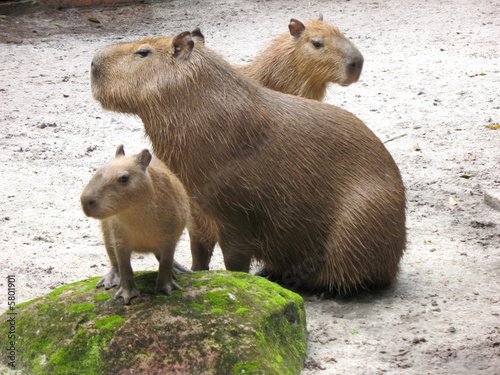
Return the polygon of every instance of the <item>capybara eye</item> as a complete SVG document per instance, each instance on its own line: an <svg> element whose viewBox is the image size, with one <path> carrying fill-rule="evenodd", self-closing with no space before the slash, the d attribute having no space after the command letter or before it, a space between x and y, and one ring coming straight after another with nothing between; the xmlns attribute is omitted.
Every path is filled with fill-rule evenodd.
<svg viewBox="0 0 500 375"><path fill-rule="evenodd" d="M140 57L143 58L148 56L152 54L152 51L150 49L144 48L142 48L135 52L135 55Z"/></svg>
<svg viewBox="0 0 500 375"><path fill-rule="evenodd" d="M129 175L123 175L118 178L118 182L122 184L126 184L129 180Z"/></svg>
<svg viewBox="0 0 500 375"><path fill-rule="evenodd" d="M324 47L324 43L323 40L319 39L313 39L312 42L313 46L317 48L319 48Z"/></svg>

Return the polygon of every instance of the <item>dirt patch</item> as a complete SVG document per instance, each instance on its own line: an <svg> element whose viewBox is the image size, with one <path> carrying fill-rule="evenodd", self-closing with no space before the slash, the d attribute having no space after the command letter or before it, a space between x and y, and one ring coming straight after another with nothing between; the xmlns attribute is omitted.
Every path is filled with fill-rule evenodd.
<svg viewBox="0 0 500 375"><path fill-rule="evenodd" d="M484 191L500 188L500 131L486 127L500 123L500 69L498 43L500 32L500 5L495 1L469 2L464 0L446 1L375 2L366 0L338 2L314 1L295 6L286 1L251 1L235 0L226 2L170 1L155 4L74 9L1 18L0 25L1 58L0 106L0 169L3 179L1 192L0 237L3 243L0 259L4 276L15 275L18 302L30 300L64 284L108 272L107 258L96 221L85 218L79 204L79 194L97 167L112 159L116 146L122 143L131 154L149 146L138 118L103 111L90 95L89 68L93 54L105 45L159 35L171 35L200 26L209 45L235 64L247 62L276 34L286 31L290 17L306 21L323 12L326 21L334 23L355 43L366 59L360 82L346 88L331 86L326 101L344 108L359 116L382 140L394 139L385 144L400 167L407 188L409 241L397 284L381 293L340 300L319 300L317 296L305 296L309 335L308 360L302 374L496 374L500 366L499 297L500 213L484 204ZM153 255L133 257L133 269L158 269ZM189 266L188 235L184 235L175 258ZM0 285L0 301L7 300L7 281L3 276ZM211 268L223 269L221 254L217 251Z"/></svg>

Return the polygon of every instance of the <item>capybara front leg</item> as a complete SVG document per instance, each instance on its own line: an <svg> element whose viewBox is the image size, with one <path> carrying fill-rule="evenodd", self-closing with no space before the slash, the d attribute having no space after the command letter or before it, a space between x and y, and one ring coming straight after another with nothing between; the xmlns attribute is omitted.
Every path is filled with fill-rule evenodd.
<svg viewBox="0 0 500 375"><path fill-rule="evenodd" d="M114 297L115 301L121 297L124 299L125 304L129 304L132 298L140 296L140 293L135 284L133 272L130 261L130 251L123 249L117 249L116 253L119 267L120 277L120 286L117 292Z"/></svg>
<svg viewBox="0 0 500 375"><path fill-rule="evenodd" d="M223 255L225 266L227 270L239 272L249 272L252 255L252 249L240 243L233 239L233 237L227 234L220 233L220 241L219 241Z"/></svg>
<svg viewBox="0 0 500 375"><path fill-rule="evenodd" d="M116 256L113 242L112 235L107 225L103 224L102 223L101 227L103 235L105 246L107 252L111 267L110 271L100 279L100 280L96 285L97 288L102 287L109 289L120 284L120 278L118 264Z"/></svg>
<svg viewBox="0 0 500 375"><path fill-rule="evenodd" d="M192 265L191 270L196 271L209 270L209 266L210 262L216 242L215 240L199 239L194 236L190 235L190 242L192 257Z"/></svg>

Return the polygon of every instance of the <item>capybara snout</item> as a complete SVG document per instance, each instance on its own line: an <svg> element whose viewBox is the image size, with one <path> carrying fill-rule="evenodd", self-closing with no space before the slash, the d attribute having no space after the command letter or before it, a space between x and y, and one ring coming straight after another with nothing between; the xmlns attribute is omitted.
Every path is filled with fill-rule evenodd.
<svg viewBox="0 0 500 375"><path fill-rule="evenodd" d="M358 50L354 48L347 55L346 68L347 76L346 80L338 83L343 86L347 86L358 81L361 75L364 63L364 58L362 54Z"/></svg>

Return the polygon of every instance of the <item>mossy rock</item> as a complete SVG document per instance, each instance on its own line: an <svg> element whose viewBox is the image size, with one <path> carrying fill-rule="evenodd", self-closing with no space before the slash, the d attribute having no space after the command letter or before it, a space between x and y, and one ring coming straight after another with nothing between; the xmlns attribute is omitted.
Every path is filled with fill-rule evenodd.
<svg viewBox="0 0 500 375"><path fill-rule="evenodd" d="M131 305L125 306L122 299L115 301L112 296L116 290L95 289L98 277L70 284L57 289L45 296L16 306L16 368L27 374L90 374L110 374L115 375L137 373L142 375L157 374L225 374L299 374L305 359L307 338L305 312L302 297L262 278L244 273L217 271L178 276L178 284L183 288L169 296L153 293L157 272L137 272L134 277L142 296L133 299ZM0 348L8 347L8 325L3 323L0 327ZM4 322L11 316L6 313L1 317ZM8 361L5 355L2 361Z"/></svg>

